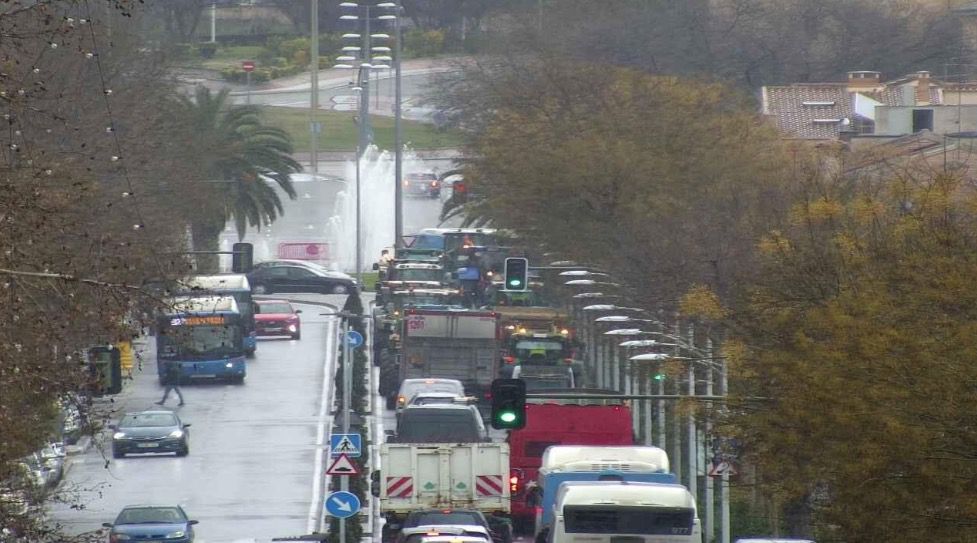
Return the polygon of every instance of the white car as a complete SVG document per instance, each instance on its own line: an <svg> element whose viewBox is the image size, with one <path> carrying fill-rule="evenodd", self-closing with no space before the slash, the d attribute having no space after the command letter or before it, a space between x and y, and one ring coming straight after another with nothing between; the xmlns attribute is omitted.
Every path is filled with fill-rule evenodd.
<svg viewBox="0 0 977 543"><path fill-rule="evenodd" d="M423 405L448 404L459 404L468 403L469 399L452 392L421 392L414 395L409 401L408 406Z"/></svg>
<svg viewBox="0 0 977 543"><path fill-rule="evenodd" d="M437 392L445 392L454 394L458 396L464 396L464 386L460 381L453 379L427 378L419 378L415 379L406 379L402 382L397 396L396 409L396 413L400 414L403 410L410 402L414 396L420 393Z"/></svg>

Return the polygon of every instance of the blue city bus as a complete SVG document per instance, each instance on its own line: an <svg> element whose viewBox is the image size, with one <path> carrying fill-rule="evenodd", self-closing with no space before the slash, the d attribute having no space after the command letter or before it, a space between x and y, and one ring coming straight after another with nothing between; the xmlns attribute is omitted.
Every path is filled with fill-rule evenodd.
<svg viewBox="0 0 977 543"><path fill-rule="evenodd" d="M250 285L246 276L241 274L219 274L215 275L196 275L180 282L178 287L173 294L179 295L202 296L221 296L228 295L233 297L237 303L244 327L244 339L247 356L253 356L257 346L257 339L255 326L254 307Z"/></svg>
<svg viewBox="0 0 977 543"><path fill-rule="evenodd" d="M246 375L245 350L245 327L235 299L229 296L195 297L186 296L169 299L167 308L158 318L158 331L156 336L157 368L161 384L166 384L166 363L175 363L179 370L180 382L203 378L225 379L237 383L243 383Z"/></svg>

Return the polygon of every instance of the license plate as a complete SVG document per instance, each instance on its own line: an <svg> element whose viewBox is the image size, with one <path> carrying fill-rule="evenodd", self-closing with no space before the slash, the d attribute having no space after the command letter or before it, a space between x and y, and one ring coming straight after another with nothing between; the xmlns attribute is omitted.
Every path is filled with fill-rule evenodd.
<svg viewBox="0 0 977 543"><path fill-rule="evenodd" d="M190 378L202 378L200 379L207 378L216 378L216 374L195 374L190 376L192 377Z"/></svg>
<svg viewBox="0 0 977 543"><path fill-rule="evenodd" d="M138 446L136 447L143 448L156 448L160 445L157 443L140 443L136 445Z"/></svg>

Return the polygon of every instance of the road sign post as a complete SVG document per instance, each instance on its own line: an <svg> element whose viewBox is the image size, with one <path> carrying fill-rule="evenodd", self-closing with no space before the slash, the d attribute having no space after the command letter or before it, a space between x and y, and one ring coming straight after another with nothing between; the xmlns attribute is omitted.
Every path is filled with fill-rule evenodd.
<svg viewBox="0 0 977 543"><path fill-rule="evenodd" d="M251 104L251 72L253 72L255 68L255 64L254 61L247 60L242 62L242 68L246 75L246 104Z"/></svg>
<svg viewBox="0 0 977 543"><path fill-rule="evenodd" d="M326 500L325 506L328 514L339 519L341 523L346 519L358 513L361 507L360 502L356 495L347 491L337 491L329 494Z"/></svg>

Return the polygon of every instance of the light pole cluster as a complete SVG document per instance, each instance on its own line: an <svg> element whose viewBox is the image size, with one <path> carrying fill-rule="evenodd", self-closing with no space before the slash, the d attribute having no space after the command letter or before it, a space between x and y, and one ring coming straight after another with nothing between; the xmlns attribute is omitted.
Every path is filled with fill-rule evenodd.
<svg viewBox="0 0 977 543"><path fill-rule="evenodd" d="M705 425L699 426L694 409L683 414L673 399L692 398L702 402L709 414L713 410L713 400L727 396L725 358L713 356L713 340L692 322L682 320L677 314L666 320L660 313L653 315L648 310L623 303L632 294L627 286L615 282L609 274L574 265L572 269L559 274L568 288L600 287L601 291L586 291L573 293L571 305L579 333L585 343L587 367L592 368L592 383L596 388L617 390L627 396L637 396L632 403L632 415L637 442L669 450L674 472L702 505L704 541L729 543L729 470L720 473L720 511L721 521L718 540L715 520L716 504L713 478L710 474L710 460L723 459L712 454L713 442L711 416L705 416ZM666 375L665 363L684 363L684 371L679 375ZM715 380L718 374L718 397Z"/></svg>
<svg viewBox="0 0 977 543"><path fill-rule="evenodd" d="M353 2L341 2L339 6L346 10L339 20L353 22L355 31L342 34L344 41L341 55L337 57L335 68L356 70L356 78L351 89L357 92L358 134L356 157L356 227L355 270L358 278L362 270L362 259L360 227L361 204L360 175L362 156L374 139L370 123L369 100L371 72L391 68L390 63L395 61L395 180L395 239L398 243L402 235L401 228L401 183L402 153L400 139L400 104L401 100L400 69L400 15L402 9L398 2L382 2L372 5ZM375 21L378 25L393 24L394 36L384 32L373 32L372 25ZM392 37L394 44L393 50L388 44Z"/></svg>

